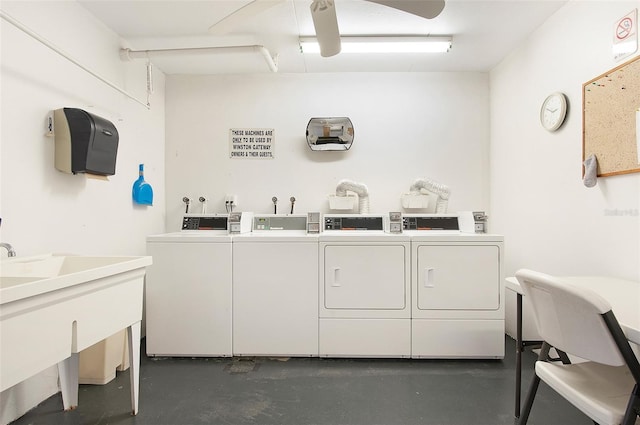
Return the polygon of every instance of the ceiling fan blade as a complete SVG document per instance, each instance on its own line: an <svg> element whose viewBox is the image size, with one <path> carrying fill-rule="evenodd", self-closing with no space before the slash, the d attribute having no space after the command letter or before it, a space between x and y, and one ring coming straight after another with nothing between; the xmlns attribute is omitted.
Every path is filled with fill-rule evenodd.
<svg viewBox="0 0 640 425"><path fill-rule="evenodd" d="M445 6L445 0L366 0L371 2L383 5L415 15L428 19L432 19L436 17L441 13Z"/></svg>
<svg viewBox="0 0 640 425"><path fill-rule="evenodd" d="M229 33L237 26L247 20L278 4L282 3L286 0L253 0L215 23L209 28L209 33L215 35L221 35Z"/></svg>
<svg viewBox="0 0 640 425"><path fill-rule="evenodd" d="M310 8L318 42L321 56L326 57L333 56L341 52L341 48L340 37L334 0L313 0Z"/></svg>

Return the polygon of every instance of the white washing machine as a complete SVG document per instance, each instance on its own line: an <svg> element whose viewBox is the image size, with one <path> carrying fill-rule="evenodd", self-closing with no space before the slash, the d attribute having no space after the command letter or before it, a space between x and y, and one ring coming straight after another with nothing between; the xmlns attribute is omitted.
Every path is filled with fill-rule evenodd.
<svg viewBox="0 0 640 425"><path fill-rule="evenodd" d="M153 256L154 264L147 269L145 289L146 325L146 353L151 356L232 356L232 237L230 230L241 233L251 230L251 213L232 213L234 217L224 214L185 214L180 232L149 236L147 240L147 254Z"/></svg>
<svg viewBox="0 0 640 425"><path fill-rule="evenodd" d="M503 235L473 233L473 216L452 214L441 215L433 214L418 215L404 215L403 220L404 235L411 235L412 279L411 285L412 291L412 357L421 358L504 358L504 322Z"/></svg>
<svg viewBox="0 0 640 425"><path fill-rule="evenodd" d="M253 232L234 237L233 244L233 354L239 356L318 356L318 235L307 233L307 215L282 215L268 214L254 216Z"/></svg>
<svg viewBox="0 0 640 425"><path fill-rule="evenodd" d="M387 215L359 214L340 215L328 214L323 216L323 232L319 237L320 278L319 285L319 355L327 357L409 357L411 353L410 254L410 240L408 236L387 233L388 225Z"/></svg>

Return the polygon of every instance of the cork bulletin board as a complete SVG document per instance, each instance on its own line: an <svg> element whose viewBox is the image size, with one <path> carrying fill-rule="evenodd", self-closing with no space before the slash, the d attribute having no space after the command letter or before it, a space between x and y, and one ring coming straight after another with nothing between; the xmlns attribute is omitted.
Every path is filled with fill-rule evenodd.
<svg viewBox="0 0 640 425"><path fill-rule="evenodd" d="M639 140L636 131L637 111L640 107L640 55L631 60L583 84L583 161L592 154L595 154L598 163L597 176L604 176L640 172Z"/></svg>

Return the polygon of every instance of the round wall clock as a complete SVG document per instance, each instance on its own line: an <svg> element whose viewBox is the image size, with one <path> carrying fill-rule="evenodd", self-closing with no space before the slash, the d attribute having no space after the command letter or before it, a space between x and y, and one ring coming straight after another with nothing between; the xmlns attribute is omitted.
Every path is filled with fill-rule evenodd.
<svg viewBox="0 0 640 425"><path fill-rule="evenodd" d="M540 112L540 120L543 127L549 131L556 131L563 123L566 117L567 107L567 101L566 97L563 93L557 92L549 95L543 102Z"/></svg>

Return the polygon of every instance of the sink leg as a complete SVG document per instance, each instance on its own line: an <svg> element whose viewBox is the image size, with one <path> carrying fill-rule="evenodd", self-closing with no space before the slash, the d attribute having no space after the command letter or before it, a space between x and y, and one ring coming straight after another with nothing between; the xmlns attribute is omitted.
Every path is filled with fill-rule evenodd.
<svg viewBox="0 0 640 425"><path fill-rule="evenodd" d="M70 357L58 363L58 369L64 410L71 410L76 408L78 404L78 393L79 353L72 353Z"/></svg>
<svg viewBox="0 0 640 425"><path fill-rule="evenodd" d="M139 376L140 354L140 344L141 322L137 322L127 328L128 343L129 349L130 377L132 412L133 415L137 415L138 411L139 389Z"/></svg>

